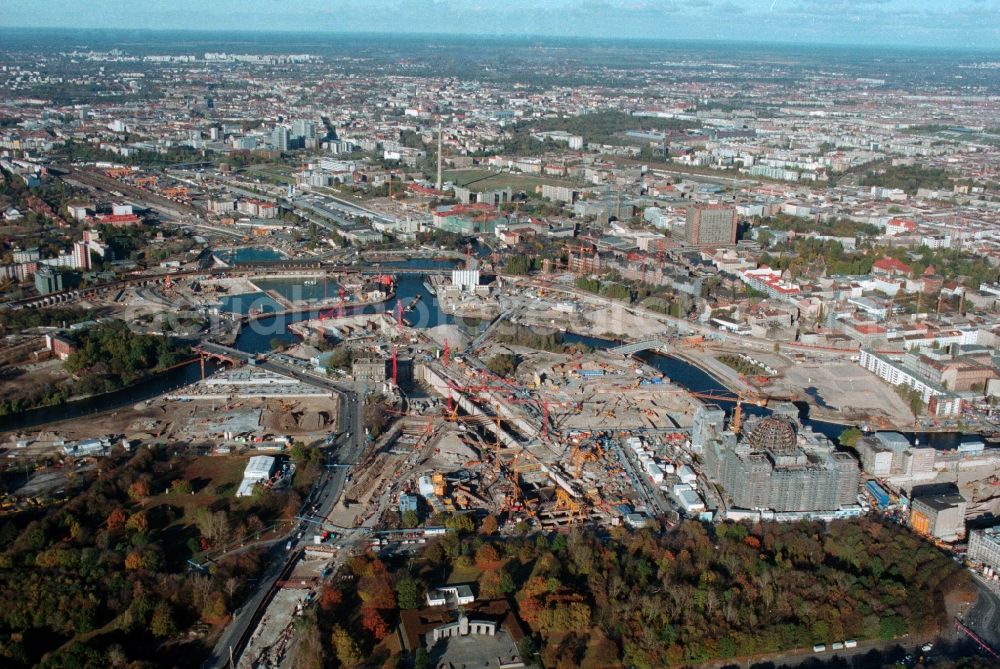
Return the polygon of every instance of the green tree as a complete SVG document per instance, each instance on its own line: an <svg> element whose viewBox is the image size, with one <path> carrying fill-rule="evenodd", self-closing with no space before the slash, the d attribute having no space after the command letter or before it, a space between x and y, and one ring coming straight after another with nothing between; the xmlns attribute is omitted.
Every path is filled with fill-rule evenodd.
<svg viewBox="0 0 1000 669"><path fill-rule="evenodd" d="M445 527L456 532L460 535L467 534L474 532L475 528L473 521L470 514L452 514L445 522Z"/></svg>
<svg viewBox="0 0 1000 669"><path fill-rule="evenodd" d="M396 587L398 606L405 610L418 608L420 605L420 595L417 581L408 575L404 575L397 580Z"/></svg>
<svg viewBox="0 0 1000 669"><path fill-rule="evenodd" d="M852 426L842 431L839 436L839 441L842 446L851 448L855 448L858 440L862 436L862 432L857 428Z"/></svg>
<svg viewBox="0 0 1000 669"><path fill-rule="evenodd" d="M420 522L419 515L415 511L408 509L402 513L401 517L403 526L406 528L414 528L418 526Z"/></svg>

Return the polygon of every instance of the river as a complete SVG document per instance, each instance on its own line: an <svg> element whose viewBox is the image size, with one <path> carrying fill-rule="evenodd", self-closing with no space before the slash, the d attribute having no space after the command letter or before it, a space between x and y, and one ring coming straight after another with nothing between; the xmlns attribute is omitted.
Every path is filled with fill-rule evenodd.
<svg viewBox="0 0 1000 669"><path fill-rule="evenodd" d="M115 409L157 396L198 380L199 370L197 363L162 374L136 386L99 396L61 405L40 408L14 415L0 417L0 430L22 429L47 423ZM398 278L395 300L372 305L345 307L346 314L393 312L398 300L404 307L413 303L413 309L404 313L405 320L414 327L426 328L455 323L457 319L439 309L436 298L425 288L425 275L401 274ZM277 340L290 344L299 338L287 328L293 323L318 317L320 310L313 309L296 313L268 315L252 321L243 327L233 346L246 353L265 353L272 350L272 341ZM639 354L640 359L661 371L676 384L693 392L731 394L718 380L696 366L672 356L647 351ZM959 433L924 433L902 432L910 441L943 449L955 448L964 436ZM801 423L836 441L846 426L810 418L808 403L799 402ZM456 266L457 261L445 260L412 259L381 263L388 273L395 267L415 269L442 269ZM568 343L584 343L595 349L605 349L616 345L620 342L572 333L563 333L563 340ZM768 409L744 403L744 412L753 415L768 414ZM481 325L480 321L469 319L464 322L469 329L476 330ZM731 412L734 402L718 401L719 405ZM309 288L322 290L322 286Z"/></svg>

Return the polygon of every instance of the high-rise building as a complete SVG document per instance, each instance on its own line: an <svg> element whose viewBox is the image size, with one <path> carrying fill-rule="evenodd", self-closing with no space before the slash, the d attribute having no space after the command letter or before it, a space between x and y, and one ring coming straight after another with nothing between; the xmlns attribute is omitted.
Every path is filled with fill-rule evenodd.
<svg viewBox="0 0 1000 669"><path fill-rule="evenodd" d="M87 242L82 240L74 242L73 249L73 265L75 269L85 270L89 270L91 267L89 246Z"/></svg>
<svg viewBox="0 0 1000 669"><path fill-rule="evenodd" d="M288 128L281 126L277 126L274 130L272 140L273 147L280 151L289 151L289 138L290 136Z"/></svg>
<svg viewBox="0 0 1000 669"><path fill-rule="evenodd" d="M305 139L313 139L316 135L316 124L311 121L301 119L293 122L291 130L291 135L295 137L301 137Z"/></svg>
<svg viewBox="0 0 1000 669"><path fill-rule="evenodd" d="M696 246L730 245L736 243L737 227L737 214L735 208L727 205L695 205L688 208L685 232L685 240L689 245Z"/></svg>

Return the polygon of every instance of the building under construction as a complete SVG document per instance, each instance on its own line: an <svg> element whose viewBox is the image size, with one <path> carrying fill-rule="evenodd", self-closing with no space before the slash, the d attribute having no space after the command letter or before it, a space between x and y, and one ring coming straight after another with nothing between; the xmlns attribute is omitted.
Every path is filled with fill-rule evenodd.
<svg viewBox="0 0 1000 669"><path fill-rule="evenodd" d="M748 418L741 437L729 431L707 440L703 447L706 474L722 486L736 508L793 512L830 511L856 503L860 473L856 460L847 453L837 452L833 443L824 436L804 428L798 420L798 410L793 404L778 405L772 416Z"/></svg>

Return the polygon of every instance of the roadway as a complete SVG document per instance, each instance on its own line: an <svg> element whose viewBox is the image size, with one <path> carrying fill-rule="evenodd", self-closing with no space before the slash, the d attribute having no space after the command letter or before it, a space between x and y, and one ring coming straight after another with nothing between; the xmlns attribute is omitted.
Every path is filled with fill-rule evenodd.
<svg viewBox="0 0 1000 669"><path fill-rule="evenodd" d="M963 615L962 623L995 649L1000 650L1000 594L995 583L990 584L977 574L973 577L979 594L976 601L968 611Z"/></svg>
<svg viewBox="0 0 1000 669"><path fill-rule="evenodd" d="M237 612L218 640L210 656L203 665L203 669L217 669L227 666L231 652L234 658L240 657L278 588L279 581L287 580L303 551L296 544L309 533L310 524L321 526L345 490L350 468L326 466L313 486L297 516L301 522L285 535L279 538L266 554L267 565L257 582L254 592ZM363 398L359 392L347 386L328 381L283 364L267 361L257 365L265 369L294 377L307 383L340 392L339 433L333 436L334 451L331 462L328 453L328 464L356 464L365 444L363 426ZM285 549L288 542L292 542L292 549Z"/></svg>

